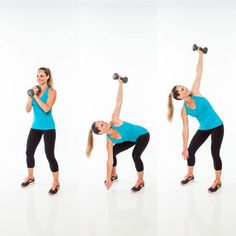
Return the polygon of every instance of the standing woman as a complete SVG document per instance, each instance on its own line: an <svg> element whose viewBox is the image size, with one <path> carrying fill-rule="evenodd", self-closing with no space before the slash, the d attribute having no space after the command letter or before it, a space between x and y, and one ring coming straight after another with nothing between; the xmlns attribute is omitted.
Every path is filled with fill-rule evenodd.
<svg viewBox="0 0 236 236"><path fill-rule="evenodd" d="M41 88L40 92L37 87L33 87L34 94L33 97L29 96L26 106L26 111L30 113L32 106L34 111L34 118L32 126L30 130L27 142L26 159L28 170L28 175L25 179L25 181L21 184L22 188L34 183L35 181L33 173L34 171L35 161L34 157L35 151L40 141L42 136L44 136L45 151L47 159L48 160L53 177L53 181L51 189L49 190L49 194L55 194L59 191L60 186L58 178L59 177L58 164L56 158L55 160L54 152L56 136L55 125L52 114L52 108L56 100L56 92L53 88L53 82L51 73L50 69L44 67L40 67L37 72L37 82Z"/></svg>
<svg viewBox="0 0 236 236"><path fill-rule="evenodd" d="M221 186L221 182L222 162L220 156L220 150L223 138L224 132L224 128L223 123L206 98L202 96L199 90L201 82L202 73L203 69L203 52L198 49L199 56L196 71L196 76L192 86L192 90L189 90L185 87L181 85L175 85L169 95L168 108L168 117L169 121L172 121L174 107L173 109L172 97L178 100L183 100L184 102L181 114L183 123L183 151L182 153L184 160L187 160L188 168L188 172L184 179L181 182L183 185L195 180L194 179L193 171L195 163L195 154L200 146L204 143L209 136L211 136L211 154L212 154L215 172L215 179L212 185L208 190L210 192L214 192L218 190ZM188 146L189 132L188 115L195 117L199 121L200 126Z"/></svg>
<svg viewBox="0 0 236 236"><path fill-rule="evenodd" d="M112 119L110 123L103 121L96 121L93 123L89 132L88 141L87 151L86 152L87 156L90 156L93 146L93 133L101 135L105 133L107 137L106 141L107 155L107 168L105 184L108 190L111 186L112 182L118 179L116 171L117 160L116 156L120 153L134 146L133 150L132 155L137 173L138 179L134 185L131 190L135 192L141 190L144 186L144 178L143 180L144 173L144 169L142 160L141 155L146 147L149 141L150 136L148 131L144 128L140 126L136 125L123 121L119 118L123 100L123 82L119 77L119 85L116 103L115 109L112 115Z"/></svg>

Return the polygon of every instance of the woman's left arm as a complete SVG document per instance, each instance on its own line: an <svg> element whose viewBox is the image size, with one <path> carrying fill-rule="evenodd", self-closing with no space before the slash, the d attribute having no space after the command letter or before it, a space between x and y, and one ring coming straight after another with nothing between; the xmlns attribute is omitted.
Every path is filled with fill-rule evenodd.
<svg viewBox="0 0 236 236"><path fill-rule="evenodd" d="M46 103L42 102L39 96L35 94L34 97L39 106L42 108L45 113L49 112L53 106L56 100L56 96L57 94L55 90L53 89L49 89L48 95L48 99L47 99Z"/></svg>
<svg viewBox="0 0 236 236"><path fill-rule="evenodd" d="M110 188L112 183L111 180L112 171L113 163L113 144L107 137L107 142L106 146L107 150L107 171L106 180L105 184L108 190Z"/></svg>

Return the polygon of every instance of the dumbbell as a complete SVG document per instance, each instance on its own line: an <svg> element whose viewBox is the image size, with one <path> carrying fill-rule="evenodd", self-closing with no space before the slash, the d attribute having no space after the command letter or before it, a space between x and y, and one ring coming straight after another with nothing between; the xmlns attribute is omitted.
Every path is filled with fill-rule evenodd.
<svg viewBox="0 0 236 236"><path fill-rule="evenodd" d="M115 80L119 79L119 76L120 78L121 79L123 83L127 83L128 81L128 77L122 77L121 78L118 73L114 73L113 76L114 81Z"/></svg>
<svg viewBox="0 0 236 236"><path fill-rule="evenodd" d="M199 47L195 44L193 44L192 49L194 51L198 50L198 49L204 53L205 54L207 54L208 50L208 48L206 47L203 48Z"/></svg>
<svg viewBox="0 0 236 236"><path fill-rule="evenodd" d="M27 92L27 94L31 97L35 96L34 95L34 90L33 89L29 89ZM37 94L40 94L41 92L41 87L38 85L34 86L37 87L38 91Z"/></svg>

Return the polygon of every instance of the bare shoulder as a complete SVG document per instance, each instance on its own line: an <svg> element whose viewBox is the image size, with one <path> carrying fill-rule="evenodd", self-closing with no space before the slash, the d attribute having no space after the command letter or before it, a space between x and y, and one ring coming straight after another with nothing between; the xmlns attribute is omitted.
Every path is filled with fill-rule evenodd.
<svg viewBox="0 0 236 236"><path fill-rule="evenodd" d="M56 95L57 93L55 89L51 88L49 88L49 94L52 95Z"/></svg>

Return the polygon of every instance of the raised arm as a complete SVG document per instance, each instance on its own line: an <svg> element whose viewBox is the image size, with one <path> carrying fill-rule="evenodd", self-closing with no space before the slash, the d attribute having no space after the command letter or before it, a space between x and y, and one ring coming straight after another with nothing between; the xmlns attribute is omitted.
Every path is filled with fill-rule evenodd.
<svg viewBox="0 0 236 236"><path fill-rule="evenodd" d="M54 89L50 89L48 94L48 98L46 102L47 103L42 102L42 101L39 96L35 93L34 97L39 106L42 108L45 113L49 112L54 104L56 99L56 91Z"/></svg>
<svg viewBox="0 0 236 236"><path fill-rule="evenodd" d="M203 69L203 52L198 49L199 56L198 59L196 70L196 76L192 86L192 89L191 90L193 95L201 96L199 89L200 89L201 80Z"/></svg>
<svg viewBox="0 0 236 236"><path fill-rule="evenodd" d="M183 137L183 150L182 155L185 161L186 159L187 161L188 155L188 143L189 133L188 120L188 116L187 116L185 108L183 106L181 113L183 124L183 131L182 135Z"/></svg>
<svg viewBox="0 0 236 236"><path fill-rule="evenodd" d="M107 163L107 171L105 184L108 190L111 186L111 177L112 173L113 161L113 144L107 137L107 142L106 146L107 150L107 158L108 156Z"/></svg>
<svg viewBox="0 0 236 236"><path fill-rule="evenodd" d="M112 115L112 121L114 122L119 121L119 118L122 105L123 101L123 84L122 80L119 79L118 82L119 80L119 86L117 96L115 109Z"/></svg>

